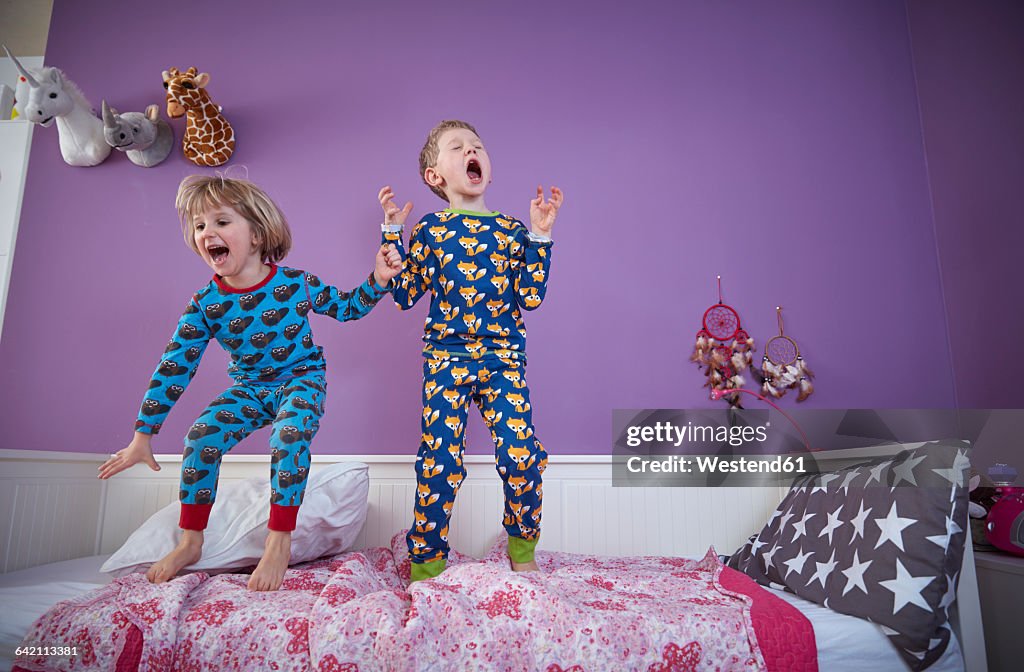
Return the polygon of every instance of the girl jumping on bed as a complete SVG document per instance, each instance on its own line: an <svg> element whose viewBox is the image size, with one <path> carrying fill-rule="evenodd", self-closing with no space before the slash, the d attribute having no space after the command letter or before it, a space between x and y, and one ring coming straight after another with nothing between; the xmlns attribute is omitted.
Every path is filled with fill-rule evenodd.
<svg viewBox="0 0 1024 672"><path fill-rule="evenodd" d="M326 394L325 361L322 349L313 342L308 316L311 311L345 321L363 318L378 303L391 279L402 270L399 252L380 248L372 274L352 292L339 291L308 272L276 265L291 250L291 232L282 212L264 191L246 180L191 175L180 184L175 204L183 226L185 241L215 272L212 280L196 292L190 300L152 378L136 422L134 440L99 467L99 478L105 479L141 461L159 471L150 443L191 379L211 338L215 338L231 356L228 372L236 383L212 402L191 427L185 439L180 490L182 536L176 548L149 569L146 576L154 583L166 582L201 557L204 531L216 496L220 461L225 453L251 433L271 423L271 503L265 551L248 583L249 590L277 590L290 560L290 544L310 467L309 443L317 432Z"/></svg>

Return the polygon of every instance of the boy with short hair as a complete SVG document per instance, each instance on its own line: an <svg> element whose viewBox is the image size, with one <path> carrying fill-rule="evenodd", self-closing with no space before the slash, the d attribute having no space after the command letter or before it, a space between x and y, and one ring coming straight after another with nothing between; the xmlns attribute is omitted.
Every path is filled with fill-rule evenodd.
<svg viewBox="0 0 1024 672"><path fill-rule="evenodd" d="M396 246L404 261L403 273L392 281L392 294L399 309L409 309L429 291L432 300L425 326L422 432L416 467L418 485L414 508L414 523L407 536L413 581L437 576L444 569L448 552L448 523L456 495L466 472L462 462L465 426L470 400L477 404L494 441L497 469L504 482L505 506L503 524L509 536L509 556L514 571L537 570L533 552L539 537L541 514L541 476L547 464L547 454L534 432L529 391L526 381L526 333L520 310L535 310L544 299L550 266L552 241L550 234L564 195L554 186L547 201L540 186L530 208L532 232L516 219L488 209L483 196L491 179L491 161L475 129L464 121L444 121L432 129L420 155L420 173L427 186L450 204L445 210L425 215L412 231L408 252L403 247L402 226L413 205L409 203L399 210L390 187L382 188L378 197L385 213L383 244Z"/></svg>

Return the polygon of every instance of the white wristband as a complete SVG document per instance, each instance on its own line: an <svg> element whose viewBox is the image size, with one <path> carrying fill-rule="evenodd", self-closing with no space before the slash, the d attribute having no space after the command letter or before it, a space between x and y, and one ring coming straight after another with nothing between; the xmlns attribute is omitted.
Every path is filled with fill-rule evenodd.
<svg viewBox="0 0 1024 672"><path fill-rule="evenodd" d="M387 233L400 233L403 229L403 225L399 224L393 224L381 223L381 231Z"/></svg>

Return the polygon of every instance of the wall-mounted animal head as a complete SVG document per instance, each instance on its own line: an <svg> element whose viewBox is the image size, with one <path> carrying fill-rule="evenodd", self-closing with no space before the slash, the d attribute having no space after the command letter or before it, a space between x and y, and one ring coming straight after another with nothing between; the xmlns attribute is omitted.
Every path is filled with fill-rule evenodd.
<svg viewBox="0 0 1024 672"><path fill-rule="evenodd" d="M75 106L75 101L71 96L71 90L65 91L63 74L57 68L27 69L4 46L4 50L15 65L20 74L16 87L16 107L19 117L43 126L51 126L56 117L68 115Z"/></svg>
<svg viewBox="0 0 1024 672"><path fill-rule="evenodd" d="M148 106L145 113L134 112L120 113L103 101L102 110L105 141L112 147L124 152L133 163L145 167L151 167L163 161L170 153L173 143L173 133L169 125L159 117L159 108L156 104Z"/></svg>
<svg viewBox="0 0 1024 672"><path fill-rule="evenodd" d="M167 113L170 118L180 118L191 108L197 108L210 100L204 90L210 79L209 73L197 73L196 67L190 67L185 72L181 72L176 68L172 68L162 73L164 87L166 91Z"/></svg>
<svg viewBox="0 0 1024 672"><path fill-rule="evenodd" d="M190 67L183 73L174 67L162 73L166 94L168 115L173 118L187 115L186 129L182 142L183 153L191 162L203 166L218 166L228 161L233 153L235 144L234 129L221 113L221 108L213 103L206 89L211 77L206 73L198 73L196 68Z"/></svg>
<svg viewBox="0 0 1024 672"><path fill-rule="evenodd" d="M4 45L4 50L18 70L19 76L15 92L16 103L15 108L19 117L42 126L49 126L57 120L61 153L66 163L76 166L92 166L101 163L110 154L110 147L104 142L102 123L81 91L62 71L56 68L26 69Z"/></svg>
<svg viewBox="0 0 1024 672"><path fill-rule="evenodd" d="M104 99L102 103L102 116L104 124L104 135L107 142L112 147L121 151L146 149L156 140L157 132L158 109L155 104L148 107L146 113L133 112L119 113L116 109L109 106Z"/></svg>

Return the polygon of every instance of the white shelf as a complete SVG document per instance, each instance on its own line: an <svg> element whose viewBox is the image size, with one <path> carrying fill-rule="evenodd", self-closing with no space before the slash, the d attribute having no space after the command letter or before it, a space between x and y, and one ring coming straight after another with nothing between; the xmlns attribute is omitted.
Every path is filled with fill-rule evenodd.
<svg viewBox="0 0 1024 672"><path fill-rule="evenodd" d="M18 230L32 135L33 124L23 120L0 120L0 339L2 335L3 322ZM15 88L18 72L9 58L0 58L0 82ZM26 57L18 59L28 68L42 67L43 57Z"/></svg>

